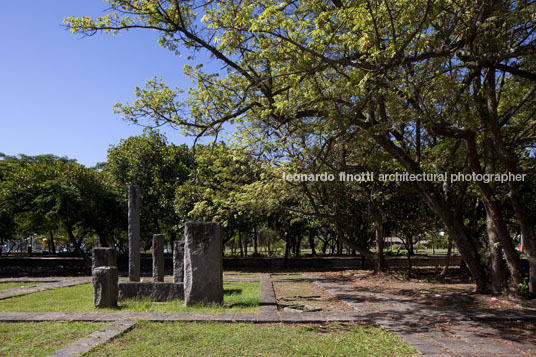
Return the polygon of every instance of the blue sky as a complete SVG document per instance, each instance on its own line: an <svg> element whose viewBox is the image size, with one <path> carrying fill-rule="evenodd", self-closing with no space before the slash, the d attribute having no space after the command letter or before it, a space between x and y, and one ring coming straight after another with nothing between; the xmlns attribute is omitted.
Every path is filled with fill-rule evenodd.
<svg viewBox="0 0 536 357"><path fill-rule="evenodd" d="M53 154L76 159L87 167L106 160L106 153L109 145L119 143L120 139L140 134L143 129L123 120L120 115L113 114L113 105L118 102L133 101L135 85L143 86L145 81L154 76L163 78L169 86L180 86L186 90L192 83L183 75L182 68L187 62L185 58L180 58L157 44L158 33L146 30L132 31L117 36L100 34L85 38L72 34L62 26L63 18L70 16L98 16L103 14L107 4L99 0L3 1L0 20L0 152L10 155L24 154L28 155ZM161 129L171 142L192 144L193 139L181 137L180 133L172 129Z"/></svg>

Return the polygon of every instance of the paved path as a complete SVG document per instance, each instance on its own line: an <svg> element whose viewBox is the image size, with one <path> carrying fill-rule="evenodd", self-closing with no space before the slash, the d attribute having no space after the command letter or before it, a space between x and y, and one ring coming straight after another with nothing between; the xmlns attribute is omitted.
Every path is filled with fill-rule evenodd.
<svg viewBox="0 0 536 357"><path fill-rule="evenodd" d="M470 320L471 312L462 313L456 311L440 310L429 305L423 304L403 296L370 292L365 288L359 289L351 288L341 282L331 281L316 281L317 285L326 290L334 296L352 307L364 318L372 319L379 325L393 332L415 347L418 352L427 356L536 356L536 345L527 342L512 336L506 336L498 330L477 322ZM494 317L499 321L501 316L494 316L488 311L487 318ZM481 313L476 311L473 317ZM518 317L528 317L520 315Z"/></svg>
<svg viewBox="0 0 536 357"><path fill-rule="evenodd" d="M372 292L364 288L351 288L344 283L331 280L319 281L317 276L312 275L301 278L281 278L276 275L264 274L257 278L228 277L226 281L261 281L259 312L253 313L230 312L226 313L190 313L100 312L71 313L51 312L36 313L0 312L0 321L91 321L112 323L100 330L56 352L51 356L66 356L81 355L97 345L131 328L137 320L144 320L157 322L172 321L197 322L202 321L211 321L229 323L317 323L363 321L374 321L379 325L393 332L415 347L419 353L428 356L536 356L536 346L511 336L503 336L500 331L472 320L517 320L536 321L536 311L462 311L441 310L415 301L410 298L403 296ZM273 286L273 281L313 281L338 299L346 303L357 311L351 312L294 312L278 311L276 298ZM81 278L54 278L55 282L49 282L35 287L0 291L0 299L55 288L85 283L91 281L90 276ZM4 279L0 281L38 281L37 279ZM39 281L49 281L52 279L43 279Z"/></svg>
<svg viewBox="0 0 536 357"><path fill-rule="evenodd" d="M36 292L41 291L58 288L82 284L86 283L91 282L91 277L80 277L68 278L62 277L64 278L52 279L46 279L42 280L38 279L4 279L0 280L0 282L14 282L18 281L23 282L28 282L30 285L32 281L38 282L49 281L40 285L4 290L0 290L0 300L6 299L12 297L25 295Z"/></svg>

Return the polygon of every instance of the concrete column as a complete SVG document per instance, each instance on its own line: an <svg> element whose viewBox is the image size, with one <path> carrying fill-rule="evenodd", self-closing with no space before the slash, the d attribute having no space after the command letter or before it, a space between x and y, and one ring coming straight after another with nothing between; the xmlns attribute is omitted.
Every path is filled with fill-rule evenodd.
<svg viewBox="0 0 536 357"><path fill-rule="evenodd" d="M174 283L184 283L184 249L185 241L173 241L173 273Z"/></svg>
<svg viewBox="0 0 536 357"><path fill-rule="evenodd" d="M153 234L152 248L153 268L153 278L154 282L164 282L164 270L165 266L164 255L164 235L160 234Z"/></svg>
<svg viewBox="0 0 536 357"><path fill-rule="evenodd" d="M139 186L135 185L129 185L128 188L129 193L128 202L128 227L129 249L129 280L133 282L140 282L140 234L139 211Z"/></svg>

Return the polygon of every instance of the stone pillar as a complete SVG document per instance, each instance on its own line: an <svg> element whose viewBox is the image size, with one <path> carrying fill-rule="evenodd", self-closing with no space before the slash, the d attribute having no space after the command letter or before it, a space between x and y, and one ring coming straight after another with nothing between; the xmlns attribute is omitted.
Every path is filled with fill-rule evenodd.
<svg viewBox="0 0 536 357"><path fill-rule="evenodd" d="M203 222L187 222L185 228L184 271L184 285L185 303L187 307L199 303L223 303L223 264L222 243L220 231L220 227L217 223Z"/></svg>
<svg viewBox="0 0 536 357"><path fill-rule="evenodd" d="M160 234L153 234L152 248L153 268L153 278L154 282L164 282L164 270L165 266L164 253L164 235Z"/></svg>
<svg viewBox="0 0 536 357"><path fill-rule="evenodd" d="M117 306L118 296L118 269L114 266L103 266L93 269L92 281L94 290L94 306L100 308Z"/></svg>
<svg viewBox="0 0 536 357"><path fill-rule="evenodd" d="M117 266L117 262L116 249L109 247L95 247L92 251L92 272L96 268L104 266Z"/></svg>
<svg viewBox="0 0 536 357"><path fill-rule="evenodd" d="M139 186L135 185L129 185L128 188L129 193L128 202L128 227L129 249L129 280L135 282L140 282L140 235L139 212Z"/></svg>
<svg viewBox="0 0 536 357"><path fill-rule="evenodd" d="M173 241L173 275L174 283L184 283L184 249L185 241Z"/></svg>

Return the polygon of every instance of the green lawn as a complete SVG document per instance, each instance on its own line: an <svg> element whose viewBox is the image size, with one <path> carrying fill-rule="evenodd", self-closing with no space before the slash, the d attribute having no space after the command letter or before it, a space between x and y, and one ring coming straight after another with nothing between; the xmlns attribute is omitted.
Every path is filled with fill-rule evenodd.
<svg viewBox="0 0 536 357"><path fill-rule="evenodd" d="M1 283L0 284L0 290L5 290L18 288L25 287L29 287L36 286L42 284L44 284L44 282L3 282Z"/></svg>
<svg viewBox="0 0 536 357"><path fill-rule="evenodd" d="M102 323L79 322L26 322L22 323L0 322L0 356L45 356L101 328Z"/></svg>
<svg viewBox="0 0 536 357"><path fill-rule="evenodd" d="M258 273L235 273L229 274L225 273L223 278L260 278L262 274Z"/></svg>
<svg viewBox="0 0 536 357"><path fill-rule="evenodd" d="M116 309L96 309L93 305L93 289L91 284L85 284L43 291L23 296L0 300L0 311L5 312L80 312L111 311L109 312L125 311L148 312L224 312L228 311L241 312L257 312L260 298L260 283L254 282L230 282L224 284L224 305L189 307L183 307L183 301L179 300L161 303L152 302L147 300L127 300L120 302L121 306Z"/></svg>
<svg viewBox="0 0 536 357"><path fill-rule="evenodd" d="M354 324L296 325L272 324L267 325L247 324L195 323L160 323L140 322L130 331L123 335L95 348L84 356L253 356L413 356L417 355L412 347L390 332L375 326Z"/></svg>

